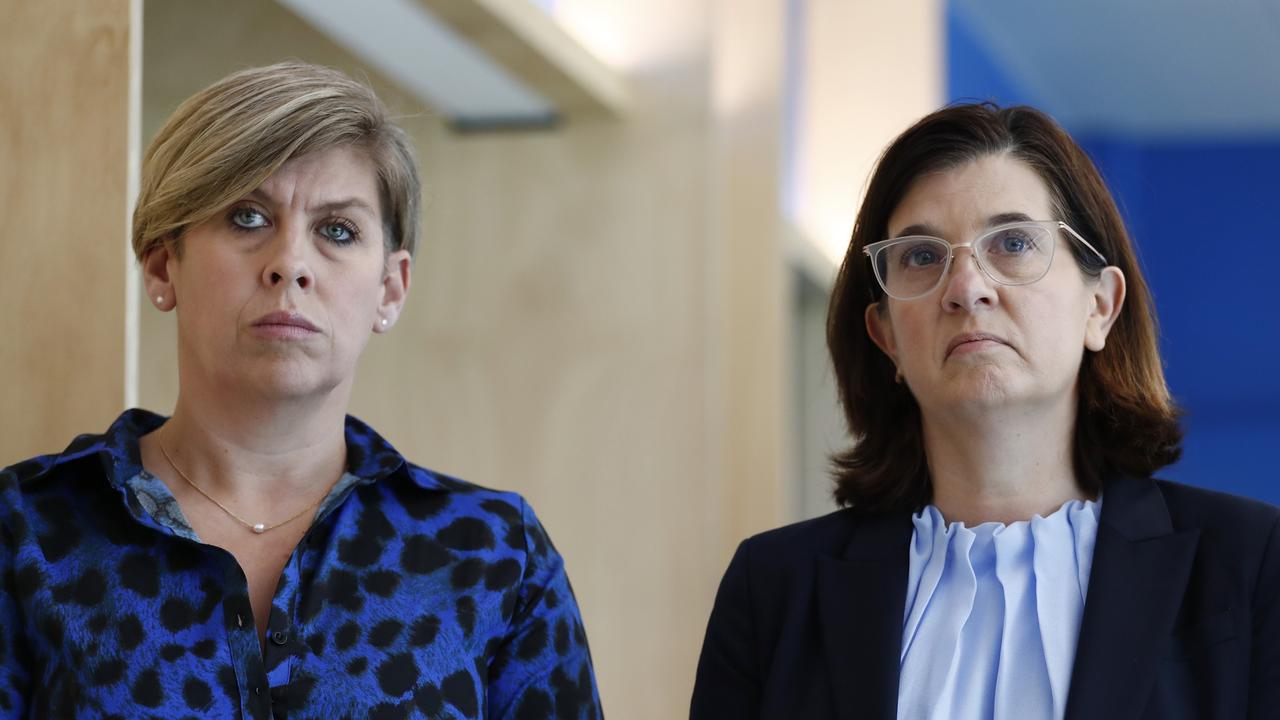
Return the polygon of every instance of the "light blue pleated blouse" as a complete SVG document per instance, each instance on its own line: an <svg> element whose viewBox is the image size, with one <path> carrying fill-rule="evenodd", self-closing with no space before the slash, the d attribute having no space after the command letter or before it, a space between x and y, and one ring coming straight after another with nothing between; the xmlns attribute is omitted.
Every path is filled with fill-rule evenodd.
<svg viewBox="0 0 1280 720"><path fill-rule="evenodd" d="M1101 498L1097 501L1071 500L1049 516L1008 524L986 523L970 528L959 522L947 523L932 504L913 516L914 533L911 545L900 667L898 718L906 720L929 718L1034 720L1063 718L1101 509Z"/></svg>

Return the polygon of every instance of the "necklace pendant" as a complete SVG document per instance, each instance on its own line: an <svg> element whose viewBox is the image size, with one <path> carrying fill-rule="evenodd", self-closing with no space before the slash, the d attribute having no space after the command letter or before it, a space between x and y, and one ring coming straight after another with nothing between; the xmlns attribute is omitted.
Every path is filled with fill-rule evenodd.
<svg viewBox="0 0 1280 720"><path fill-rule="evenodd" d="M261 534L265 532L266 528L263 523L258 523L253 525L251 529L256 534Z"/></svg>

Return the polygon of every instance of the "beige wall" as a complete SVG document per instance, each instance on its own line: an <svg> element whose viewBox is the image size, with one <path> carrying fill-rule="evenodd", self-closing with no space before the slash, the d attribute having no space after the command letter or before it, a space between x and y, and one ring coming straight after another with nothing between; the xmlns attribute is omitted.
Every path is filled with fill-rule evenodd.
<svg viewBox="0 0 1280 720"><path fill-rule="evenodd" d="M710 43L713 61L711 94L713 171L709 201L718 274L722 278L718 306L724 341L712 350L720 354L712 381L721 393L717 421L723 424L723 472L709 479L714 490L709 503L725 521L718 548L726 555L744 537L776 525L793 514L785 488L788 417L786 374L788 308L780 206L783 78L785 51L785 2L775 1L740 2L716 0Z"/></svg>
<svg viewBox="0 0 1280 720"><path fill-rule="evenodd" d="M103 428L117 415L124 398L125 285L127 228L126 194L130 68L130 0L107 0L86 4L75 0L17 1L0 2L0 145L0 214L7 228L0 242L0 377L4 410L0 415L0 465L34 454L60 451L76 433Z"/></svg>
<svg viewBox="0 0 1280 720"><path fill-rule="evenodd" d="M806 24L798 107L796 221L801 232L835 265L842 260L869 174L884 147L903 130L943 102L944 32L942 0L896 0L892 2L850 2L846 0L808 0L805 4Z"/></svg>

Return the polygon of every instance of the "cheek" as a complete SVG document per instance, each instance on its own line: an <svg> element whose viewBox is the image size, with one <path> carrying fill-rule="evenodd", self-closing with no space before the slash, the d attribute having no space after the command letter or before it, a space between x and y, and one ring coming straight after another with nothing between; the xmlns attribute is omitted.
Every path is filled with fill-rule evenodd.
<svg viewBox="0 0 1280 720"><path fill-rule="evenodd" d="M899 364L909 366L928 362L930 349L935 343L934 334L938 325L937 319L928 316L922 307L913 307L892 313L891 329L894 348Z"/></svg>
<svg viewBox="0 0 1280 720"><path fill-rule="evenodd" d="M187 267L178 287L178 300L180 306L186 305L188 320L198 323L237 316L256 291L257 278L252 272L241 266L215 257L203 258Z"/></svg>
<svg viewBox="0 0 1280 720"><path fill-rule="evenodd" d="M1069 294L1043 298L1028 308L1018 324L1022 329L1029 348L1040 364L1050 367L1069 368L1078 366L1083 350L1083 344L1086 326L1083 309L1080 305L1080 299Z"/></svg>
<svg viewBox="0 0 1280 720"><path fill-rule="evenodd" d="M350 272L337 275L331 283L332 294L328 303L334 324L342 329L345 335L367 331L371 328L377 311L380 283L380 276L376 276L371 279L369 273L363 271L359 273Z"/></svg>

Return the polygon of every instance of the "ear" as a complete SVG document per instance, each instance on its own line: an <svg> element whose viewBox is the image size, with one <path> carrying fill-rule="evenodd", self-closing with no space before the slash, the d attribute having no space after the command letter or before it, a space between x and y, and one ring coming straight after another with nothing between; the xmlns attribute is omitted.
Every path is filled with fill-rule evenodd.
<svg viewBox="0 0 1280 720"><path fill-rule="evenodd" d="M868 304L864 312L864 318L868 335L877 346L897 365L898 361L896 355L896 345L891 321L888 315L887 308L881 306L880 302Z"/></svg>
<svg viewBox="0 0 1280 720"><path fill-rule="evenodd" d="M1105 267L1098 279L1091 285L1090 312L1087 319L1084 344L1087 349L1096 352L1101 351L1105 346L1106 339L1121 310L1126 294L1126 281L1122 271L1114 266Z"/></svg>
<svg viewBox="0 0 1280 720"><path fill-rule="evenodd" d="M373 331L378 332L385 332L394 324L406 300L411 281L411 257L408 251L402 249L390 253L386 258L382 279L381 298L378 309L378 316L375 320Z"/></svg>
<svg viewBox="0 0 1280 720"><path fill-rule="evenodd" d="M161 311L172 310L177 304L177 292L172 279L170 262L176 263L177 259L171 243L166 241L155 245L144 255L141 261L142 276L147 295L153 304Z"/></svg>

